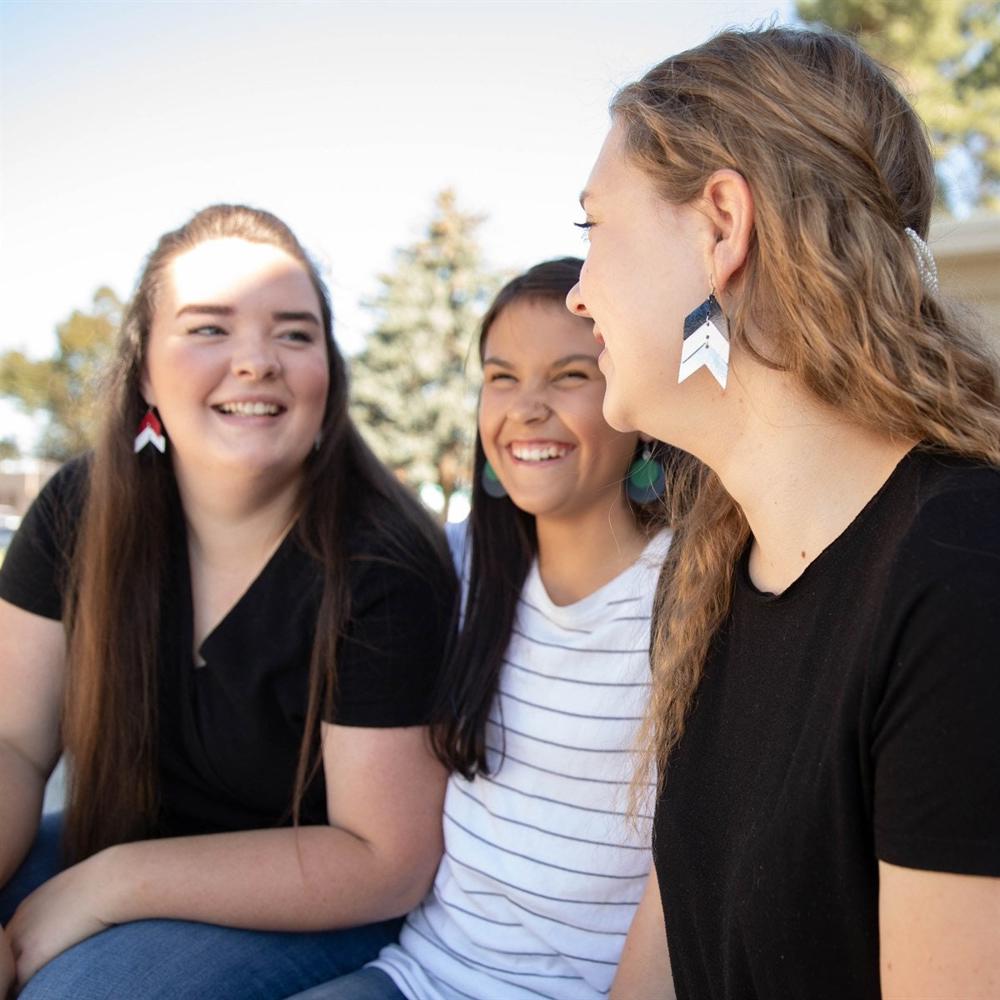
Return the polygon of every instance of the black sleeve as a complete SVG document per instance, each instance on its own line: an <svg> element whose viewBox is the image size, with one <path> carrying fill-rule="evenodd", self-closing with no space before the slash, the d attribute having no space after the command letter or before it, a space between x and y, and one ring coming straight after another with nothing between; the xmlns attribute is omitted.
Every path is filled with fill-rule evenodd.
<svg viewBox="0 0 1000 1000"><path fill-rule="evenodd" d="M29 509L9 548L0 571L0 598L25 610L56 621L62 619L64 590L68 576L69 560L82 507L87 471L86 459L76 459L61 468L49 481Z"/></svg>
<svg viewBox="0 0 1000 1000"><path fill-rule="evenodd" d="M898 630L881 703L875 717L873 748L875 770L874 803L875 846L878 858L904 867L1000 877L1000 545L997 514L1000 495L994 490L991 504L978 503L966 511L939 509L927 540L899 571L905 579L920 581Z"/></svg>
<svg viewBox="0 0 1000 1000"><path fill-rule="evenodd" d="M429 722L432 692L444 658L452 621L455 596L454 582L428 559L422 563L401 565L397 559L367 561L352 590L350 621L338 652L335 706L331 722L342 725L369 727L417 726Z"/></svg>

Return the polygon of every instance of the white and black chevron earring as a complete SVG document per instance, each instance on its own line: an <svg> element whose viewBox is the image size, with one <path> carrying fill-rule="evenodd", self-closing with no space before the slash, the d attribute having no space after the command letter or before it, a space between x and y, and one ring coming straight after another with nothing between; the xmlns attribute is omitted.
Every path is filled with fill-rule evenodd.
<svg viewBox="0 0 1000 1000"><path fill-rule="evenodd" d="M684 321L681 360L678 383L682 382L701 367L706 367L722 388L726 389L729 360L729 333L727 320L713 290L709 297L688 314Z"/></svg>

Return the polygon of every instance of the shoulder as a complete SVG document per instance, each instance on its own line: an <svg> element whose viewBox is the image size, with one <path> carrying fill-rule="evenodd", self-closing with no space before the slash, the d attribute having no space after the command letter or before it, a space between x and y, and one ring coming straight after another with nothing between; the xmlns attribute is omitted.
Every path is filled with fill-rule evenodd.
<svg viewBox="0 0 1000 1000"><path fill-rule="evenodd" d="M388 587L394 590L423 591L425 598L444 593L449 601L456 588L456 580L443 531L420 511L401 511L391 504L374 504L363 513L355 512L349 519L346 540L349 579L355 594L372 590L383 592Z"/></svg>
<svg viewBox="0 0 1000 1000"><path fill-rule="evenodd" d="M927 454L921 457L919 472L912 489L908 522L901 538L896 561L896 577L916 586L937 579L952 579L959 584L963 575L984 573L1000 582L1000 470L952 456Z"/></svg>
<svg viewBox="0 0 1000 1000"><path fill-rule="evenodd" d="M62 466L43 488L32 504L12 542L0 571L0 597L24 609L48 618L59 619L62 614L63 595L68 579L70 562L75 545L87 490L90 462L89 456L83 456Z"/></svg>
<svg viewBox="0 0 1000 1000"><path fill-rule="evenodd" d="M44 510L52 512L59 511L69 515L79 515L82 511L89 483L91 464L91 453L86 453L63 464L46 483L36 499L35 504Z"/></svg>
<svg viewBox="0 0 1000 1000"><path fill-rule="evenodd" d="M902 522L887 576L866 581L865 587L870 599L882 602L874 637L890 683L913 683L918 690L936 690L961 678L969 693L976 690L998 708L995 664L1000 656L1000 635L995 628L1000 615L1000 470L947 455L925 455L895 517Z"/></svg>
<svg viewBox="0 0 1000 1000"><path fill-rule="evenodd" d="M22 524L20 533L41 540L50 541L61 551L67 549L75 536L86 499L91 461L88 453L66 463L49 479L34 501Z"/></svg>

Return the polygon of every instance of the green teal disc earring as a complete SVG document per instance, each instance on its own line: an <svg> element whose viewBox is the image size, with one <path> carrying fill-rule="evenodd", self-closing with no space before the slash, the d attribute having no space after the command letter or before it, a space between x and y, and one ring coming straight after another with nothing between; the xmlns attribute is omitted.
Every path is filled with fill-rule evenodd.
<svg viewBox="0 0 1000 1000"><path fill-rule="evenodd" d="M484 464L481 476L481 482L484 490L489 496L497 499L506 497L507 493L491 464L488 461Z"/></svg>
<svg viewBox="0 0 1000 1000"><path fill-rule="evenodd" d="M652 448L648 446L644 449L642 457L635 460L629 468L626 484L626 491L629 499L636 503L645 504L663 497L665 490L665 472L662 464L652 457Z"/></svg>

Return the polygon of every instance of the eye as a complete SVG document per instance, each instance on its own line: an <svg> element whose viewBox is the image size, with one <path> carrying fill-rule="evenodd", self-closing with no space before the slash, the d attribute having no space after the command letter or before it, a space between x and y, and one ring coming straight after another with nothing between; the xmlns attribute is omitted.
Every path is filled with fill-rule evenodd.
<svg viewBox="0 0 1000 1000"><path fill-rule="evenodd" d="M556 381L573 383L574 382L585 381L589 379L589 375L585 371L579 370L569 370L558 373L555 377Z"/></svg>
<svg viewBox="0 0 1000 1000"><path fill-rule="evenodd" d="M199 336L209 338L226 335L226 331L222 328L214 325L206 325L191 329L187 332L191 335Z"/></svg>
<svg viewBox="0 0 1000 1000"><path fill-rule="evenodd" d="M580 235L584 241L589 241L590 237L589 230L593 227L594 223L589 220L582 222L574 222L573 225L582 231Z"/></svg>
<svg viewBox="0 0 1000 1000"><path fill-rule="evenodd" d="M293 330L284 331L279 334L280 338L295 343L310 344L315 342L316 335L308 330L297 329Z"/></svg>
<svg viewBox="0 0 1000 1000"><path fill-rule="evenodd" d="M487 384L496 384L501 382L505 382L512 385L516 380L512 374L504 372L494 372L487 375Z"/></svg>

